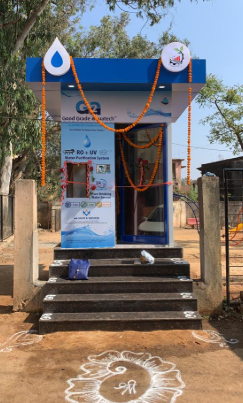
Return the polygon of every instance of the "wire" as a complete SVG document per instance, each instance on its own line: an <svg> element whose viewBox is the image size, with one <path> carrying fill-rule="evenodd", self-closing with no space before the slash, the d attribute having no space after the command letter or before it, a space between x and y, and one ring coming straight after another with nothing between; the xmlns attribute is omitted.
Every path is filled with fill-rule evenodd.
<svg viewBox="0 0 243 403"><path fill-rule="evenodd" d="M22 120L39 121L43 120L40 118L35 118L19 117L1 116L0 114L0 118L3 119L7 119ZM226 150L210 148L197 146L191 146L192 148L199 149L203 149L209 151L230 152L231 152L230 150ZM46 122L56 124L62 122L51 120L46 120ZM184 144L172 143L174 145L185 147L187 147L188 146Z"/></svg>
<svg viewBox="0 0 243 403"><path fill-rule="evenodd" d="M33 118L21 117L1 116L0 114L0 119L6 119L10 120L8 119L17 120L23 120L36 121L40 121L43 119L39 118ZM57 122L53 120L48 120L47 118L46 122L52 123L57 124L55 123L59 123L61 122Z"/></svg>
<svg viewBox="0 0 243 403"><path fill-rule="evenodd" d="M216 149L209 148L198 146L190 146L193 148L198 149L202 149L210 151L215 151L226 152L230 152L230 150L226 150ZM171 143L174 145L185 147L187 147L187 145L175 143Z"/></svg>

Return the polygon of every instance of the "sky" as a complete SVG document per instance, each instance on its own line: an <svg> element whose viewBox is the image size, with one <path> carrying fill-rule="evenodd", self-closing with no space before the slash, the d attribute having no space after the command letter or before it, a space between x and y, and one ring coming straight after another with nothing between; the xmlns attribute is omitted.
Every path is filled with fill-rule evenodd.
<svg viewBox="0 0 243 403"><path fill-rule="evenodd" d="M152 41L157 41L160 34L167 29L172 20L173 26L171 32L181 38L188 38L191 43L190 48L192 52L202 59L206 59L207 67L207 74L213 73L227 85L231 86L242 83L243 61L242 43L241 39L243 32L243 0L213 0L207 1L199 0L193 3L188 0L181 0L181 3L177 2L175 8L171 9L167 17L158 24L152 27L148 23L144 26L146 20L138 19L135 14L130 14L131 21L127 31L129 36L134 36L140 32ZM213 109L201 109L194 100L192 107L192 150L191 173L192 180L201 175L197 169L201 164L234 157L233 153L224 145L216 143L210 145L207 136L209 132L209 126L200 124L202 118L213 113ZM187 150L187 111L173 125L172 133L173 151L173 158L184 158L186 164ZM122 11L118 9L115 13L111 13L103 0L98 0L93 10L86 13L83 17L81 23L86 29L91 25L99 25L100 19L106 15L119 15ZM186 177L186 167L182 172L182 176ZM124 9L129 9L123 6Z"/></svg>

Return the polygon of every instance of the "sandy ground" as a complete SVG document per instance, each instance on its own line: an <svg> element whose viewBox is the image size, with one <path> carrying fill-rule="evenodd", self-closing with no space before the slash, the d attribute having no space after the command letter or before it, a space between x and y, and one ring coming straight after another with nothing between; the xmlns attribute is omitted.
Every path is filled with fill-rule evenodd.
<svg viewBox="0 0 243 403"><path fill-rule="evenodd" d="M191 278L195 279L200 278L200 258L199 239L199 235L196 230L192 229L174 229L174 239L179 245L183 247L184 259L190 263L191 274ZM231 299L237 299L239 296L239 292L243 290L243 242L238 245L231 245L229 253L230 261L231 285L230 289L231 295ZM225 249L224 239L222 236L221 253L222 279L223 291L223 296L227 295L226 294L226 272ZM242 238L241 234L234 238L236 241ZM221 236L225 233L222 229Z"/></svg>
<svg viewBox="0 0 243 403"><path fill-rule="evenodd" d="M38 330L38 314L12 313L12 281L14 240L10 239L0 245L0 375L1 379L0 396L0 403L58 403L62 402L93 403L128 402L137 403L241 403L243 392L242 376L243 372L243 323L239 315L231 315L208 321L204 320L203 329L218 332L228 339L238 339L238 344L228 344L214 332L209 339L209 334L197 330L197 334L206 341L194 337L192 331L118 332L96 332L58 333L42 336L23 332ZM199 249L198 236L195 230L175 230L175 238L184 248L184 256L191 264L191 273L194 278L200 277L199 262ZM53 248L60 240L60 234L40 230L40 276L43 280L47 278L49 265L53 259ZM243 250L237 249L234 253L240 255ZM224 265L224 252L222 247L222 265ZM114 349L115 353L105 353Z"/></svg>
<svg viewBox="0 0 243 403"><path fill-rule="evenodd" d="M14 239L12 237L0 244L0 311L2 310L1 306L12 305L12 299L13 268L14 258ZM190 263L191 271L191 276L194 280L200 278L200 263L199 240L199 235L195 229L175 229L174 234L175 242L183 247L184 258ZM53 249L60 241L60 232L54 233L44 230L39 230L39 276L40 280L48 280L48 274L49 266L53 261ZM243 290L243 276L239 277L243 274L243 242L241 245L232 247L230 248L231 264L236 267L232 267L232 273L236 277L232 277L234 281L232 287L232 292L235 292L234 296L238 297L239 291ZM221 254L222 271L223 297L225 294L225 247L222 242Z"/></svg>
<svg viewBox="0 0 243 403"><path fill-rule="evenodd" d="M81 403L99 403L122 402L143 403L220 403L242 403L243 387L242 377L243 369L243 323L232 319L226 320L205 322L203 327L223 333L225 337L238 339L239 343L221 347L219 343L207 342L195 338L191 331L121 332L97 332L57 333L43 336L40 341L34 339L38 335L30 334L27 339L20 335L18 340L11 339L8 344L0 345L0 368L1 384L0 402L23 403L58 403L67 401ZM0 342L4 343L8 338L16 333L36 327L36 317L20 313L0 315ZM72 395L64 394L71 385ZM207 337L202 331L197 331L198 336ZM1 352L7 345L11 351ZM130 381L135 388L127 389ZM117 353L102 354L111 350ZM23 345L34 341L39 343ZM91 371L84 375L84 369ZM123 351L131 351L120 356ZM81 379L77 379L77 375L83 375ZM69 396L69 400L65 400L65 396ZM146 399L142 394L146 393Z"/></svg>

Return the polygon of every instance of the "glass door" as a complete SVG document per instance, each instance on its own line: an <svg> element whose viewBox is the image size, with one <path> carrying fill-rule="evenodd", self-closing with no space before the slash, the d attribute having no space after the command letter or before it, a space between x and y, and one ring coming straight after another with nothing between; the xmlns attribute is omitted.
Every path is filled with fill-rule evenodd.
<svg viewBox="0 0 243 403"><path fill-rule="evenodd" d="M166 125L164 125L163 132L163 145L161 155L159 161L159 166L152 186L144 192L138 192L131 187L126 177L120 155L118 139L116 137L116 166L117 204L117 241L123 243L168 244L167 217L167 186L162 184L167 181L166 141ZM140 184L146 185L150 180L158 154L158 142L146 149L140 149L131 147L124 139L122 144L127 167L130 176L133 182L137 186ZM144 145L151 141L158 133L160 129L160 125L139 125L134 129L130 131L127 135L132 142L138 145ZM120 129L122 125L116 126Z"/></svg>

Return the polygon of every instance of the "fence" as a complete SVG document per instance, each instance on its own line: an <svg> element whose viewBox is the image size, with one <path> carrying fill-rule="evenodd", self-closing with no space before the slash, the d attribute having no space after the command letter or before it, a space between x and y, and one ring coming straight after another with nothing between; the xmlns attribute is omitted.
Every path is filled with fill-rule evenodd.
<svg viewBox="0 0 243 403"><path fill-rule="evenodd" d="M11 236L14 232L14 196L10 195L0 195L0 240L1 242Z"/></svg>
<svg viewBox="0 0 243 403"><path fill-rule="evenodd" d="M60 202L39 202L38 205L38 224L40 228L52 230L50 231L54 232L59 231L61 228L61 206Z"/></svg>
<svg viewBox="0 0 243 403"><path fill-rule="evenodd" d="M239 292L243 290L243 252L242 254L243 246L243 169L239 168L232 169L224 169L224 186L225 220L225 242L226 264L226 285L227 303L230 304L233 300L238 298Z"/></svg>

